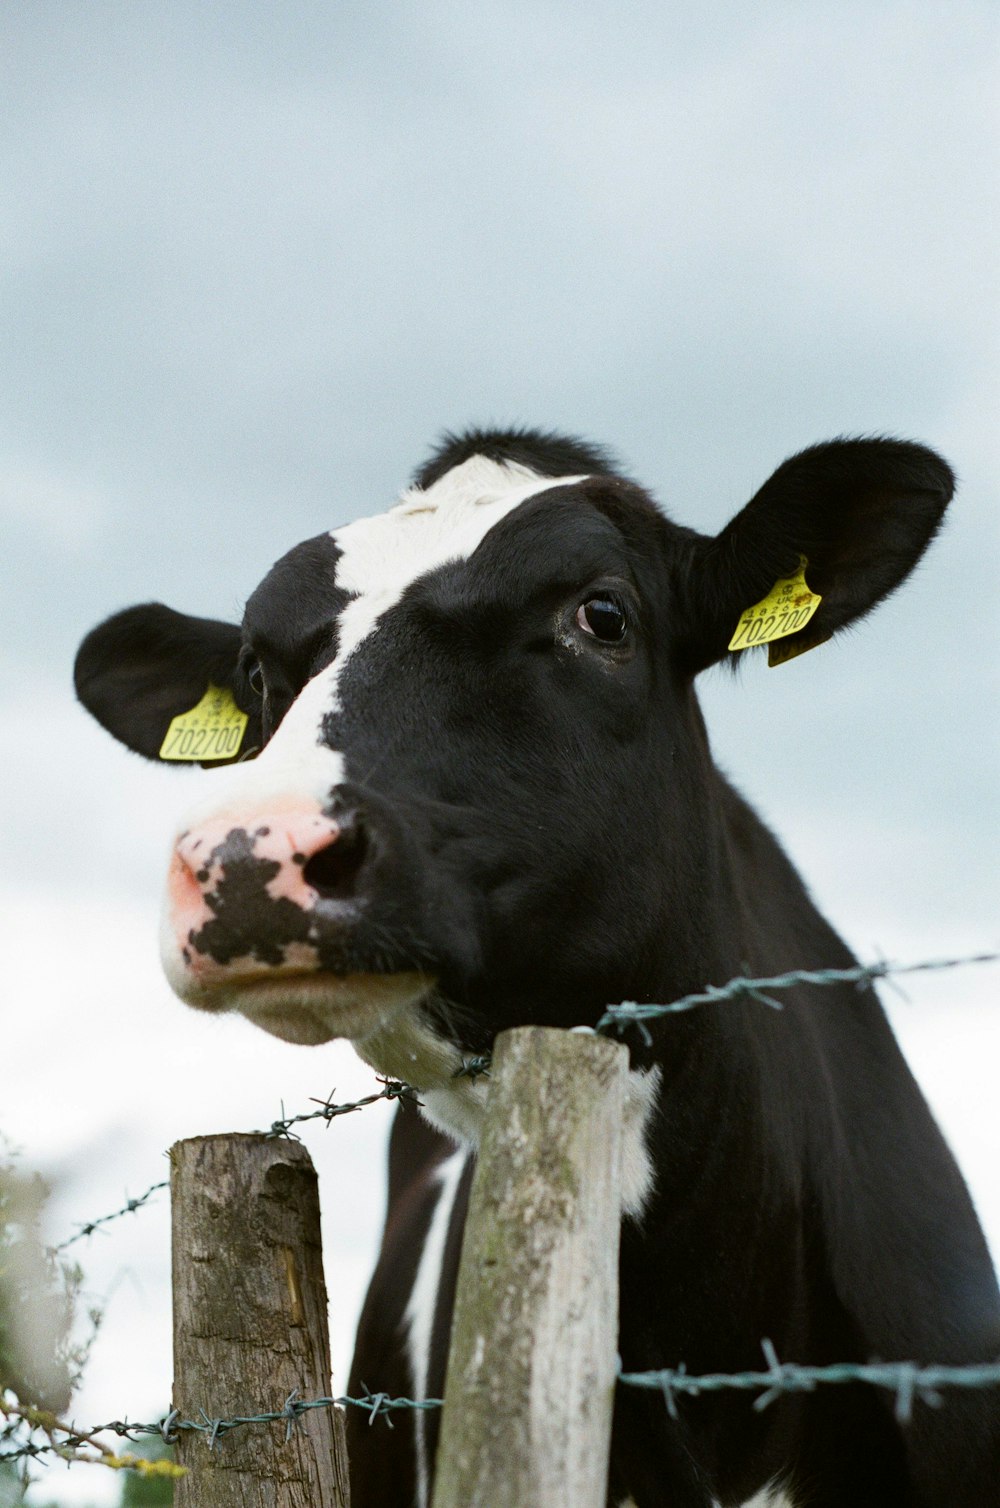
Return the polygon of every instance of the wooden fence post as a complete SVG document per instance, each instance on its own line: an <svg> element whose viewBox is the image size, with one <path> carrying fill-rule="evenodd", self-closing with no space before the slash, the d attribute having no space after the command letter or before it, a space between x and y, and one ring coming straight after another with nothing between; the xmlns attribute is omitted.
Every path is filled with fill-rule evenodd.
<svg viewBox="0 0 1000 1508"><path fill-rule="evenodd" d="M174 1405L186 1419L244 1416L279 1411L293 1390L303 1399L329 1395L330 1359L316 1173L305 1147L289 1140L234 1134L193 1138L178 1143L171 1149L172 1251L174 1309ZM210 1451L205 1435L182 1431L177 1448L177 1461L189 1469L174 1490L177 1508L350 1508L342 1413L330 1407L307 1412L286 1441L287 1422L248 1426L219 1437Z"/></svg>
<svg viewBox="0 0 1000 1508"><path fill-rule="evenodd" d="M604 1508L618 1340L618 1255L621 1200L621 1135L628 1057L624 1046L593 1035L533 1027L507 1031L496 1040L487 1112L463 1245L433 1501L434 1508Z"/></svg>

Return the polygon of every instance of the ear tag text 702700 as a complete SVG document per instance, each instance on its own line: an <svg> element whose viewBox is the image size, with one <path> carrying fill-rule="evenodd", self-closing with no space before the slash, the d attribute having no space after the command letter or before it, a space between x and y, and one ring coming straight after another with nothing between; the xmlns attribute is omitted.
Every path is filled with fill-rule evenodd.
<svg viewBox="0 0 1000 1508"><path fill-rule="evenodd" d="M234 759L242 743L249 717L238 708L230 690L210 685L196 706L172 719L159 752L160 759L167 761L202 761Z"/></svg>
<svg viewBox="0 0 1000 1508"><path fill-rule="evenodd" d="M773 666L793 657L802 651L792 645L778 647L774 642L800 631L811 620L822 600L821 595L812 591L805 582L806 557L800 554L798 570L794 575L777 580L765 598L742 613L727 649L739 651L764 644L774 645L769 651L769 664Z"/></svg>

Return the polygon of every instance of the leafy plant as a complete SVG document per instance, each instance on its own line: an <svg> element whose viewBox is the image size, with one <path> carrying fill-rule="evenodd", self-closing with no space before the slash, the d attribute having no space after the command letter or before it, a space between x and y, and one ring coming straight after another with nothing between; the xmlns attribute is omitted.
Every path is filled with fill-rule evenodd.
<svg viewBox="0 0 1000 1508"><path fill-rule="evenodd" d="M40 1217L48 1191L40 1176L24 1175L8 1160L0 1166L0 1386L38 1408L61 1413L67 1406L78 1379L90 1345L74 1344L71 1334L82 1275L77 1265L62 1261L41 1242ZM95 1326L99 1316L91 1315Z"/></svg>

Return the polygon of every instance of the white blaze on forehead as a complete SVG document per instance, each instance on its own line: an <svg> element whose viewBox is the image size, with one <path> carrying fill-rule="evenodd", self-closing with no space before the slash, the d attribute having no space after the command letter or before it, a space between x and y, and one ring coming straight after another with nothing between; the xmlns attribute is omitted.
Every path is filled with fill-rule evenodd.
<svg viewBox="0 0 1000 1508"><path fill-rule="evenodd" d="M342 554L336 566L337 586L355 595L340 614L338 658L325 674L331 676L335 699L341 671L357 646L373 632L381 616L398 601L415 581L449 562L468 559L494 527L523 502L547 490L584 480L583 475L544 479L523 465L500 463L479 455L450 470L428 489L410 488L395 507L382 515L356 521L331 533Z"/></svg>
<svg viewBox="0 0 1000 1508"><path fill-rule="evenodd" d="M330 533L341 552L335 571L335 585L353 595L338 619L338 653L336 659L304 686L260 758L225 770L227 783L222 794L216 785L184 822L187 827L231 809L236 822L241 812L258 809L289 794L326 804L331 788L345 780L344 755L321 743L323 718L340 707L339 685L346 662L376 628L379 620L416 580L447 563L469 558L495 526L520 504L549 489L583 481L583 474L546 479L525 466L477 455L450 470L428 489L410 488L388 512L356 521Z"/></svg>

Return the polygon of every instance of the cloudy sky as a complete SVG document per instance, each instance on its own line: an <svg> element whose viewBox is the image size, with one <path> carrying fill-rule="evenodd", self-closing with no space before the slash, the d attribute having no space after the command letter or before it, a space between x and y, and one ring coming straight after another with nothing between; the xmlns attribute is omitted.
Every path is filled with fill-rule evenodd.
<svg viewBox="0 0 1000 1508"><path fill-rule="evenodd" d="M719 760L780 832L826 910L859 952L909 960L996 948L997 629L996 8L988 3L701 4L514 3L357 5L38 0L6 11L0 72L4 385L0 405L3 536L2 746L4 989L0 1126L56 1183L52 1239L164 1176L163 1150L181 1135L260 1126L312 1096L364 1094L372 1081L344 1047L307 1051L184 1010L159 979L154 936L167 833L207 775L148 766L120 750L73 705L69 669L81 635L115 608L154 598L205 616L234 616L269 564L297 540L388 504L441 428L497 420L563 427L609 443L682 521L717 530L789 452L840 433L893 433L932 443L956 465L962 483L949 528L905 591L856 632L774 671L753 663L736 679L708 673L703 694ZM913 982L892 1016L970 1180L996 1251L1000 1252L997 970L971 969ZM162 1411L170 1393L167 1201L76 1248L108 1315L77 1410L82 1420ZM309 1137L321 1170L336 1349L343 1365L380 1215L384 1110L381 1106ZM117 1490L96 1472L59 1470L43 1487L66 1504Z"/></svg>

